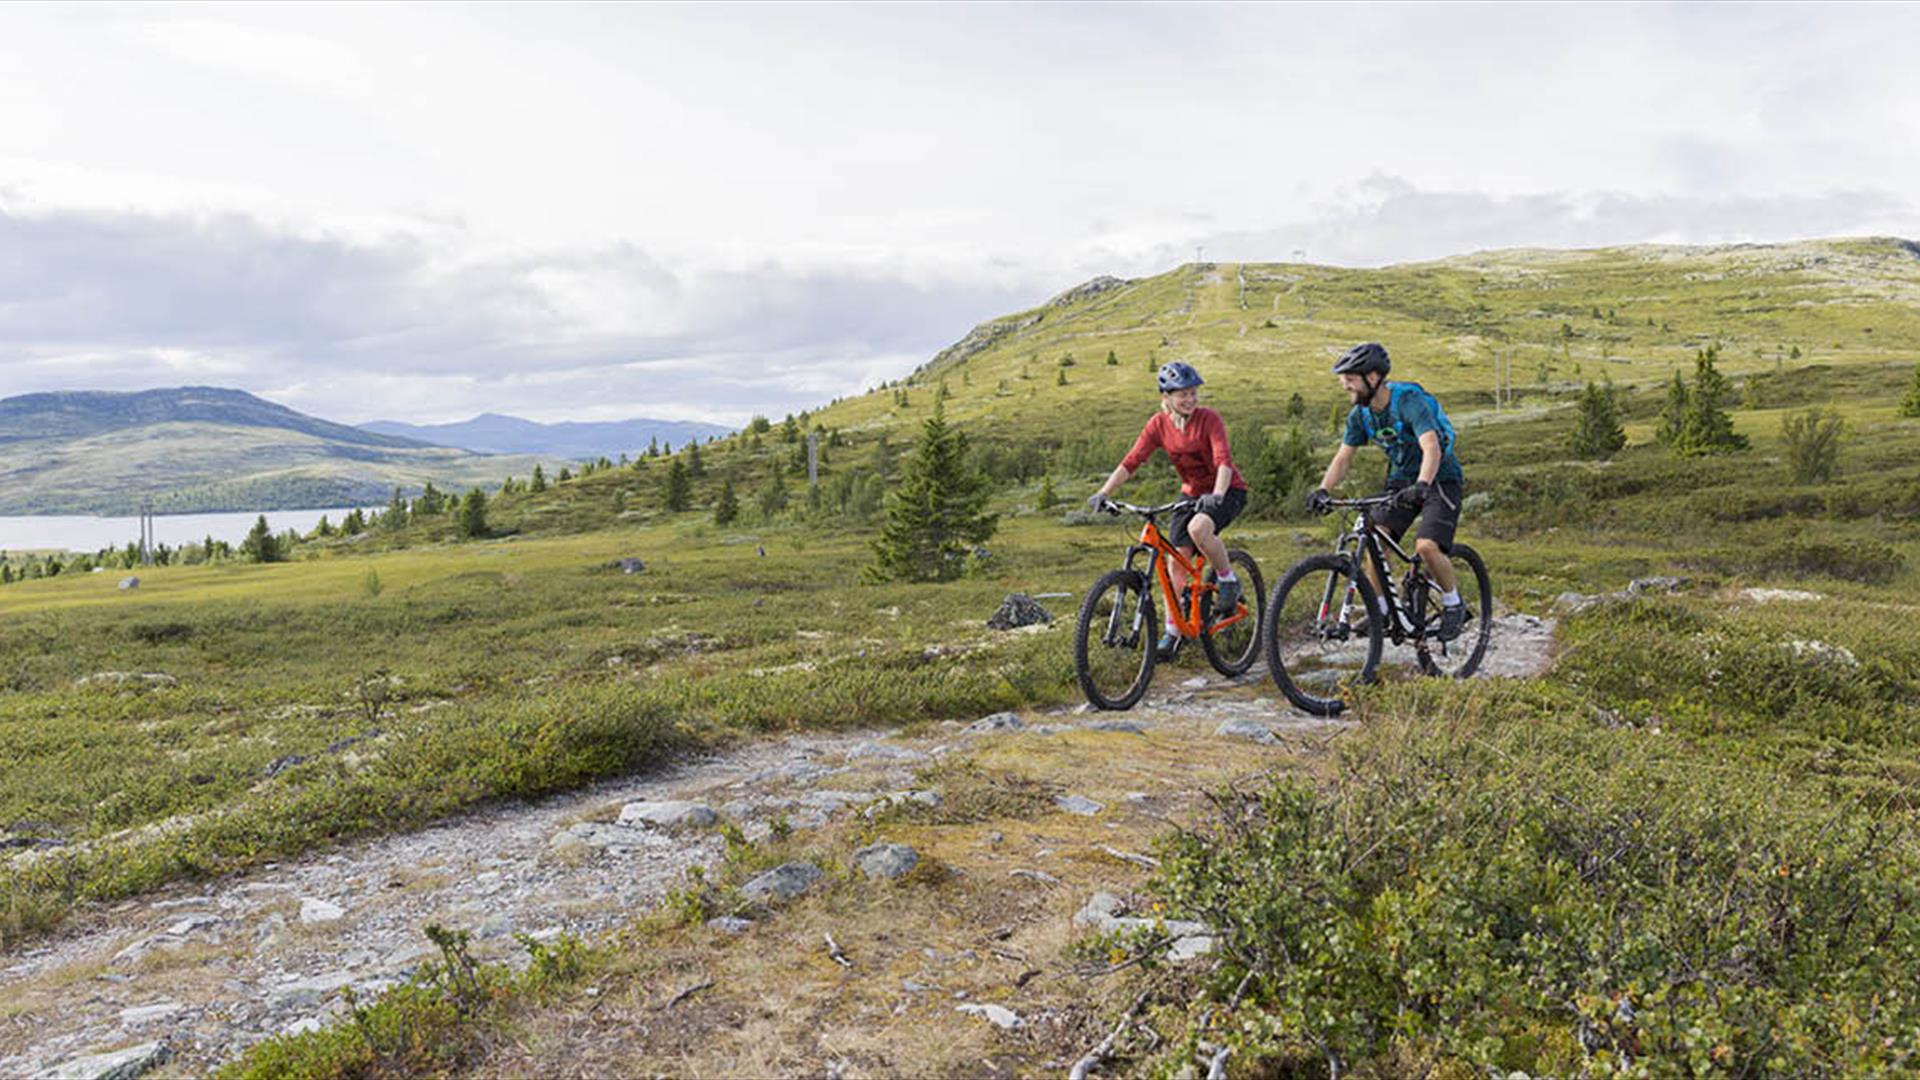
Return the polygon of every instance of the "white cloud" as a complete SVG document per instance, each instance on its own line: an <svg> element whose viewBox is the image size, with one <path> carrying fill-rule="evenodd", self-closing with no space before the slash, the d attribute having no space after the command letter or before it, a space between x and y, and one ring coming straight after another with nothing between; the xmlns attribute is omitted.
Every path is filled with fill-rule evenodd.
<svg viewBox="0 0 1920 1080"><path fill-rule="evenodd" d="M1825 233L1916 232L1910 178L1920 174L1920 69L1889 59L1888 44L1920 37L1920 7L1761 5L1201 5L683 6L193 5L0 9L0 71L38 93L0 95L0 350L0 393L51 388L83 369L99 382L159 383L196 372L293 393L304 407L443 420L459 409L677 408L719 416L793 408L903 372L987 316L1031 303L1092 274L1157 272L1206 243L1210 257L1379 263L1495 246L1786 238ZM630 372L668 359L698 366L666 389Z"/></svg>

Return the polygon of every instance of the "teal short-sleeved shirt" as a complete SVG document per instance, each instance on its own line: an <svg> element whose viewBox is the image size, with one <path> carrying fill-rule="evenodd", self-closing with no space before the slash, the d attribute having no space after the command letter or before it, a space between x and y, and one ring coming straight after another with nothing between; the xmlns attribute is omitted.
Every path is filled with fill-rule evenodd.
<svg viewBox="0 0 1920 1080"><path fill-rule="evenodd" d="M1438 401L1418 384L1389 382L1390 400L1386 411L1375 411L1366 405L1355 406L1349 413L1343 441L1350 446L1365 446L1370 442L1379 444L1389 459L1388 486L1399 486L1417 481L1423 455L1418 439L1429 431L1439 435L1443 453L1441 464L1435 478L1437 482L1462 482L1463 474L1454 450L1454 431Z"/></svg>

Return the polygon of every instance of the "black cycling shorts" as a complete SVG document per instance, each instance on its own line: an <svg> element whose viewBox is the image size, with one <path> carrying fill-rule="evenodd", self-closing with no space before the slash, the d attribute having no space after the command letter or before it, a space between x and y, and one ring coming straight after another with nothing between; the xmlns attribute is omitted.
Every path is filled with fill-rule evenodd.
<svg viewBox="0 0 1920 1080"><path fill-rule="evenodd" d="M1247 488L1232 488L1223 496L1220 507L1209 515L1213 520L1216 534L1222 531L1244 510L1247 500ZM1188 533L1189 524L1198 511L1190 506L1174 512L1167 535L1171 543L1177 548L1184 548L1193 545Z"/></svg>
<svg viewBox="0 0 1920 1080"><path fill-rule="evenodd" d="M1384 531L1398 543L1416 515L1421 519L1416 537L1433 540L1443 553L1451 553L1459 520L1463 493L1460 482L1444 481L1433 484L1430 496L1421 509L1390 505L1375 508L1370 515L1372 522ZM1407 485L1396 485L1388 488L1386 493L1391 493Z"/></svg>

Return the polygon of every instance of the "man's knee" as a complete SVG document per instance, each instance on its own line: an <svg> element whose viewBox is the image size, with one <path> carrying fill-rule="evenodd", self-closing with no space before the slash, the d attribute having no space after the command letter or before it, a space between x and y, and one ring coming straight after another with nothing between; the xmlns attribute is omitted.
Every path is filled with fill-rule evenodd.
<svg viewBox="0 0 1920 1080"><path fill-rule="evenodd" d="M1415 546L1416 554L1425 560L1432 560L1443 554L1438 543L1431 538L1421 537L1416 540Z"/></svg>
<svg viewBox="0 0 1920 1080"><path fill-rule="evenodd" d="M1205 514L1197 514L1188 522L1187 533L1196 540L1203 541L1213 536L1215 532L1215 526L1213 520Z"/></svg>

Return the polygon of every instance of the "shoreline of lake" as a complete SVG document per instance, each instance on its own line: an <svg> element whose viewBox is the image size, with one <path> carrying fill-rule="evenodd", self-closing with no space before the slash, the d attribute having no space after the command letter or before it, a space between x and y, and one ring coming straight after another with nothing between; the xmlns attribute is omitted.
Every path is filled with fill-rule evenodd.
<svg viewBox="0 0 1920 1080"><path fill-rule="evenodd" d="M92 553L108 547L122 548L139 540L140 528L138 515L104 517L85 515L0 515L0 552L57 551ZM204 541L209 535L215 540L238 544L263 513L271 530L278 534L291 528L302 534L311 531L323 516L336 525L355 508L340 508L183 514L157 514L152 517L155 543L174 548Z"/></svg>

